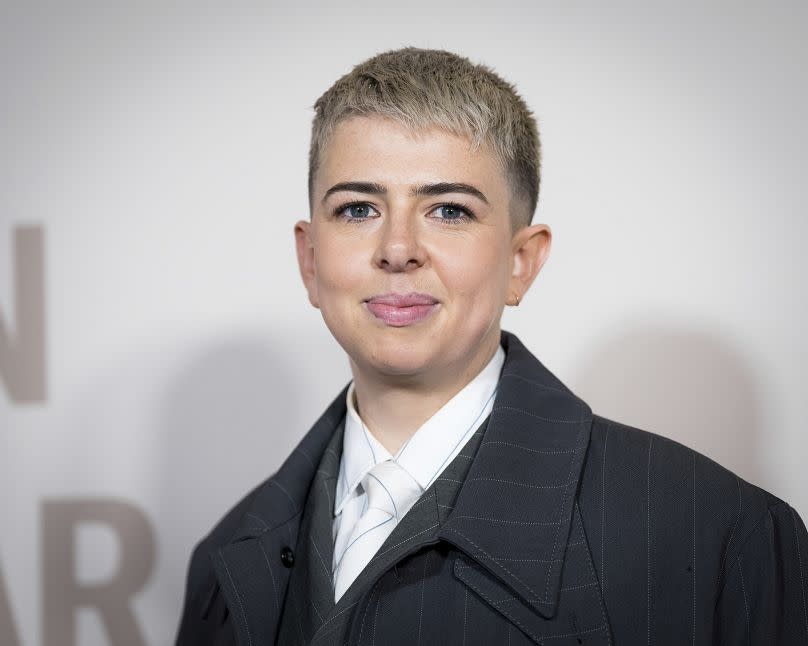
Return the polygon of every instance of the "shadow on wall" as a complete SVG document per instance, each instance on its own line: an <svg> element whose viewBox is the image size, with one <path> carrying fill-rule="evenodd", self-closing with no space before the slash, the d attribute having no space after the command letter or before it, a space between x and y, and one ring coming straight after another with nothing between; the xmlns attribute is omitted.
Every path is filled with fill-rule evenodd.
<svg viewBox="0 0 808 646"><path fill-rule="evenodd" d="M190 549L230 507L256 485L274 473L300 437L297 379L280 352L276 352L264 339L230 341L207 350L179 372L165 392L159 405L157 422L160 441L158 478L162 480L154 519L163 536L162 574L171 585L160 590L174 606L183 598L183 587Z"/></svg>
<svg viewBox="0 0 808 646"><path fill-rule="evenodd" d="M304 335L298 330L281 335L247 336L210 347L177 373L161 397L157 421L160 441L157 478L161 480L154 520L161 533L161 576L166 583L159 591L163 607L176 608L183 598L186 570L193 547L232 506L257 485L275 472L319 415L320 382L324 379L332 398L345 383L338 375L344 371L344 360L330 339L323 335ZM305 348L300 345L300 338L305 338Z"/></svg>
<svg viewBox="0 0 808 646"><path fill-rule="evenodd" d="M583 353L585 360L571 375L570 383L596 414L668 437L699 451L752 483L759 483L761 474L757 454L761 434L758 395L752 368L739 352L718 336L698 329L674 328L663 322L659 325L627 326L612 336L607 335L594 347Z"/></svg>

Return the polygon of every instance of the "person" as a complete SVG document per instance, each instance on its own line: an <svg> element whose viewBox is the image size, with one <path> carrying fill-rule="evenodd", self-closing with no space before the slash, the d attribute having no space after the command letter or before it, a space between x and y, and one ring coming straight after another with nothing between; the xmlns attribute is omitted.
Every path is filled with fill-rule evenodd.
<svg viewBox="0 0 808 646"><path fill-rule="evenodd" d="M408 47L375 55L338 80L316 103L310 152L309 219L294 226L299 269L310 301L348 357L353 376L275 474L251 492L196 546L190 564L177 645L477 644L699 644L808 644L808 534L798 514L786 503L675 441L596 415L500 323L504 307L519 305L548 257L552 235L547 224L532 224L540 182L540 145L535 119L516 89L489 68L449 52Z"/></svg>

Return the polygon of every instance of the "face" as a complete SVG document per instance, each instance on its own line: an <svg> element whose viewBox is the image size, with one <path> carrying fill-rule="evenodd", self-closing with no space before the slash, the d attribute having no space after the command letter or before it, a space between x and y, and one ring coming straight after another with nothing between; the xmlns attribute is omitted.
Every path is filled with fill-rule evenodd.
<svg viewBox="0 0 808 646"><path fill-rule="evenodd" d="M511 193L500 164L486 146L472 151L468 140L436 128L416 133L396 122L377 116L361 116L340 122L324 149L313 185L311 222L299 221L295 227L298 261L311 304L319 308L329 330L350 357L353 369L381 379L431 382L478 372L492 355L500 339L500 320L504 306L516 294L522 299L549 252L550 230L544 225L534 225L512 235L509 214Z"/></svg>

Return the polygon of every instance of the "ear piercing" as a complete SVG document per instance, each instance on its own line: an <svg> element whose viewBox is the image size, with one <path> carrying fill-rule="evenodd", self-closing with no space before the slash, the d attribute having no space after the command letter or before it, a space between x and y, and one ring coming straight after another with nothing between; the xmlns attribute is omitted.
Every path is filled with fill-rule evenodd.
<svg viewBox="0 0 808 646"><path fill-rule="evenodd" d="M518 306L520 301L520 297L519 297L518 293L514 293L513 296L514 300L515 298L515 303L513 303L513 305Z"/></svg>

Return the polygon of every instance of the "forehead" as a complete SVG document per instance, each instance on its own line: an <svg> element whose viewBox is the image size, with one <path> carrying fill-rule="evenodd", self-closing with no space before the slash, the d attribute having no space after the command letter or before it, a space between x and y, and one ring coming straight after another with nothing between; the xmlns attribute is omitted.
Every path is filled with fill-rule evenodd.
<svg viewBox="0 0 808 646"><path fill-rule="evenodd" d="M489 146L484 143L475 149L469 138L456 135L438 127L433 127L415 130L397 121L377 115L351 117L338 123L328 140L321 154L320 165L315 184L315 193L320 196L334 183L344 181L374 181L389 186L408 186L432 182L461 182L478 186L488 197L496 200L507 199L507 187L500 163Z"/></svg>

